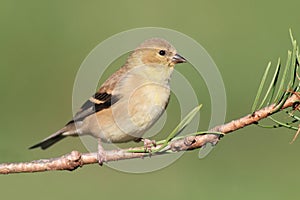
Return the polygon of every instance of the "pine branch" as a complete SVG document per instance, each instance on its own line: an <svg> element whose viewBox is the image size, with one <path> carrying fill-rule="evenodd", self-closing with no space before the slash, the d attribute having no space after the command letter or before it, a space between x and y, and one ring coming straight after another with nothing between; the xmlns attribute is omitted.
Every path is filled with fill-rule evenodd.
<svg viewBox="0 0 300 200"><path fill-rule="evenodd" d="M98 163L96 153L81 153L77 151L72 151L71 153L55 158L37 160L29 162L13 163L6 163L0 164L0 174L22 173L29 172L38 172L58 170L69 170L71 171L88 164ZM220 141L220 135L208 133L194 136L187 136L181 139L170 141L164 149L164 151L152 154L151 156L157 156L170 153L171 152L176 152L197 149L208 143L215 145ZM279 111L276 104L272 104L253 113L236 120L234 120L226 124L214 127L209 132L219 132L226 134L235 131L251 124L255 124L259 121ZM135 147L137 148L122 149L107 151L107 162L129 159L148 157L150 153L134 153L131 151L139 151L144 147ZM289 108L295 108L296 105L299 105L300 99L298 94L294 94L288 98L284 104L280 109L281 110ZM162 144L156 146L154 150L160 148Z"/></svg>

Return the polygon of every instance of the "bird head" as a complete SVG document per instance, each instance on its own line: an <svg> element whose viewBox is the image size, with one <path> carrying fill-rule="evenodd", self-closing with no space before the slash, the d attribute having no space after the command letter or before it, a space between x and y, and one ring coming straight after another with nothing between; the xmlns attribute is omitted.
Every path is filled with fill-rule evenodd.
<svg viewBox="0 0 300 200"><path fill-rule="evenodd" d="M170 43L163 39L159 38L152 38L145 41L135 49L135 50L131 55L129 59L132 60L136 63L138 63L146 65L158 65L162 66L173 67L178 63L182 63L186 62L186 59L179 55L176 51L176 50Z"/></svg>

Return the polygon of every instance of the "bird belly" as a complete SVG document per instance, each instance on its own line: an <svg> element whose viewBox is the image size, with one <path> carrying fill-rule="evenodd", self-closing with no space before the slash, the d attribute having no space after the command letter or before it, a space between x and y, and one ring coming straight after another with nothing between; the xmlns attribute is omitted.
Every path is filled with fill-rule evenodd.
<svg viewBox="0 0 300 200"><path fill-rule="evenodd" d="M116 103L112 105L112 107L105 109L86 118L83 124L82 130L87 133L97 138L101 138L105 142L110 142L117 143L130 141L142 137L145 132L157 121L164 111L169 99L170 89L168 87L152 83L154 84L146 84L138 88L131 93L125 95Z"/></svg>

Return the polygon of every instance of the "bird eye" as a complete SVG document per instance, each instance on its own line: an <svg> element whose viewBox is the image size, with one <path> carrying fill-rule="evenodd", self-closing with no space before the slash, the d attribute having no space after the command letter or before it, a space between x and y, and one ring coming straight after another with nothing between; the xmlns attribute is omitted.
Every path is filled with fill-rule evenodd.
<svg viewBox="0 0 300 200"><path fill-rule="evenodd" d="M166 51L164 50L160 50L159 53L159 55L164 56L166 53Z"/></svg>

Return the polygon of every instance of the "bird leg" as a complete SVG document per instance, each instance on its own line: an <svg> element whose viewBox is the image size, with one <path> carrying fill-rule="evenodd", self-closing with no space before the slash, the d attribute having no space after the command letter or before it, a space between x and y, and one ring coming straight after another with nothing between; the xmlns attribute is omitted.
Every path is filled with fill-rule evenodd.
<svg viewBox="0 0 300 200"><path fill-rule="evenodd" d="M104 164L102 163L107 161L106 158L106 153L102 145L102 142L100 138L98 138L98 148L97 157L99 165L101 166Z"/></svg>

